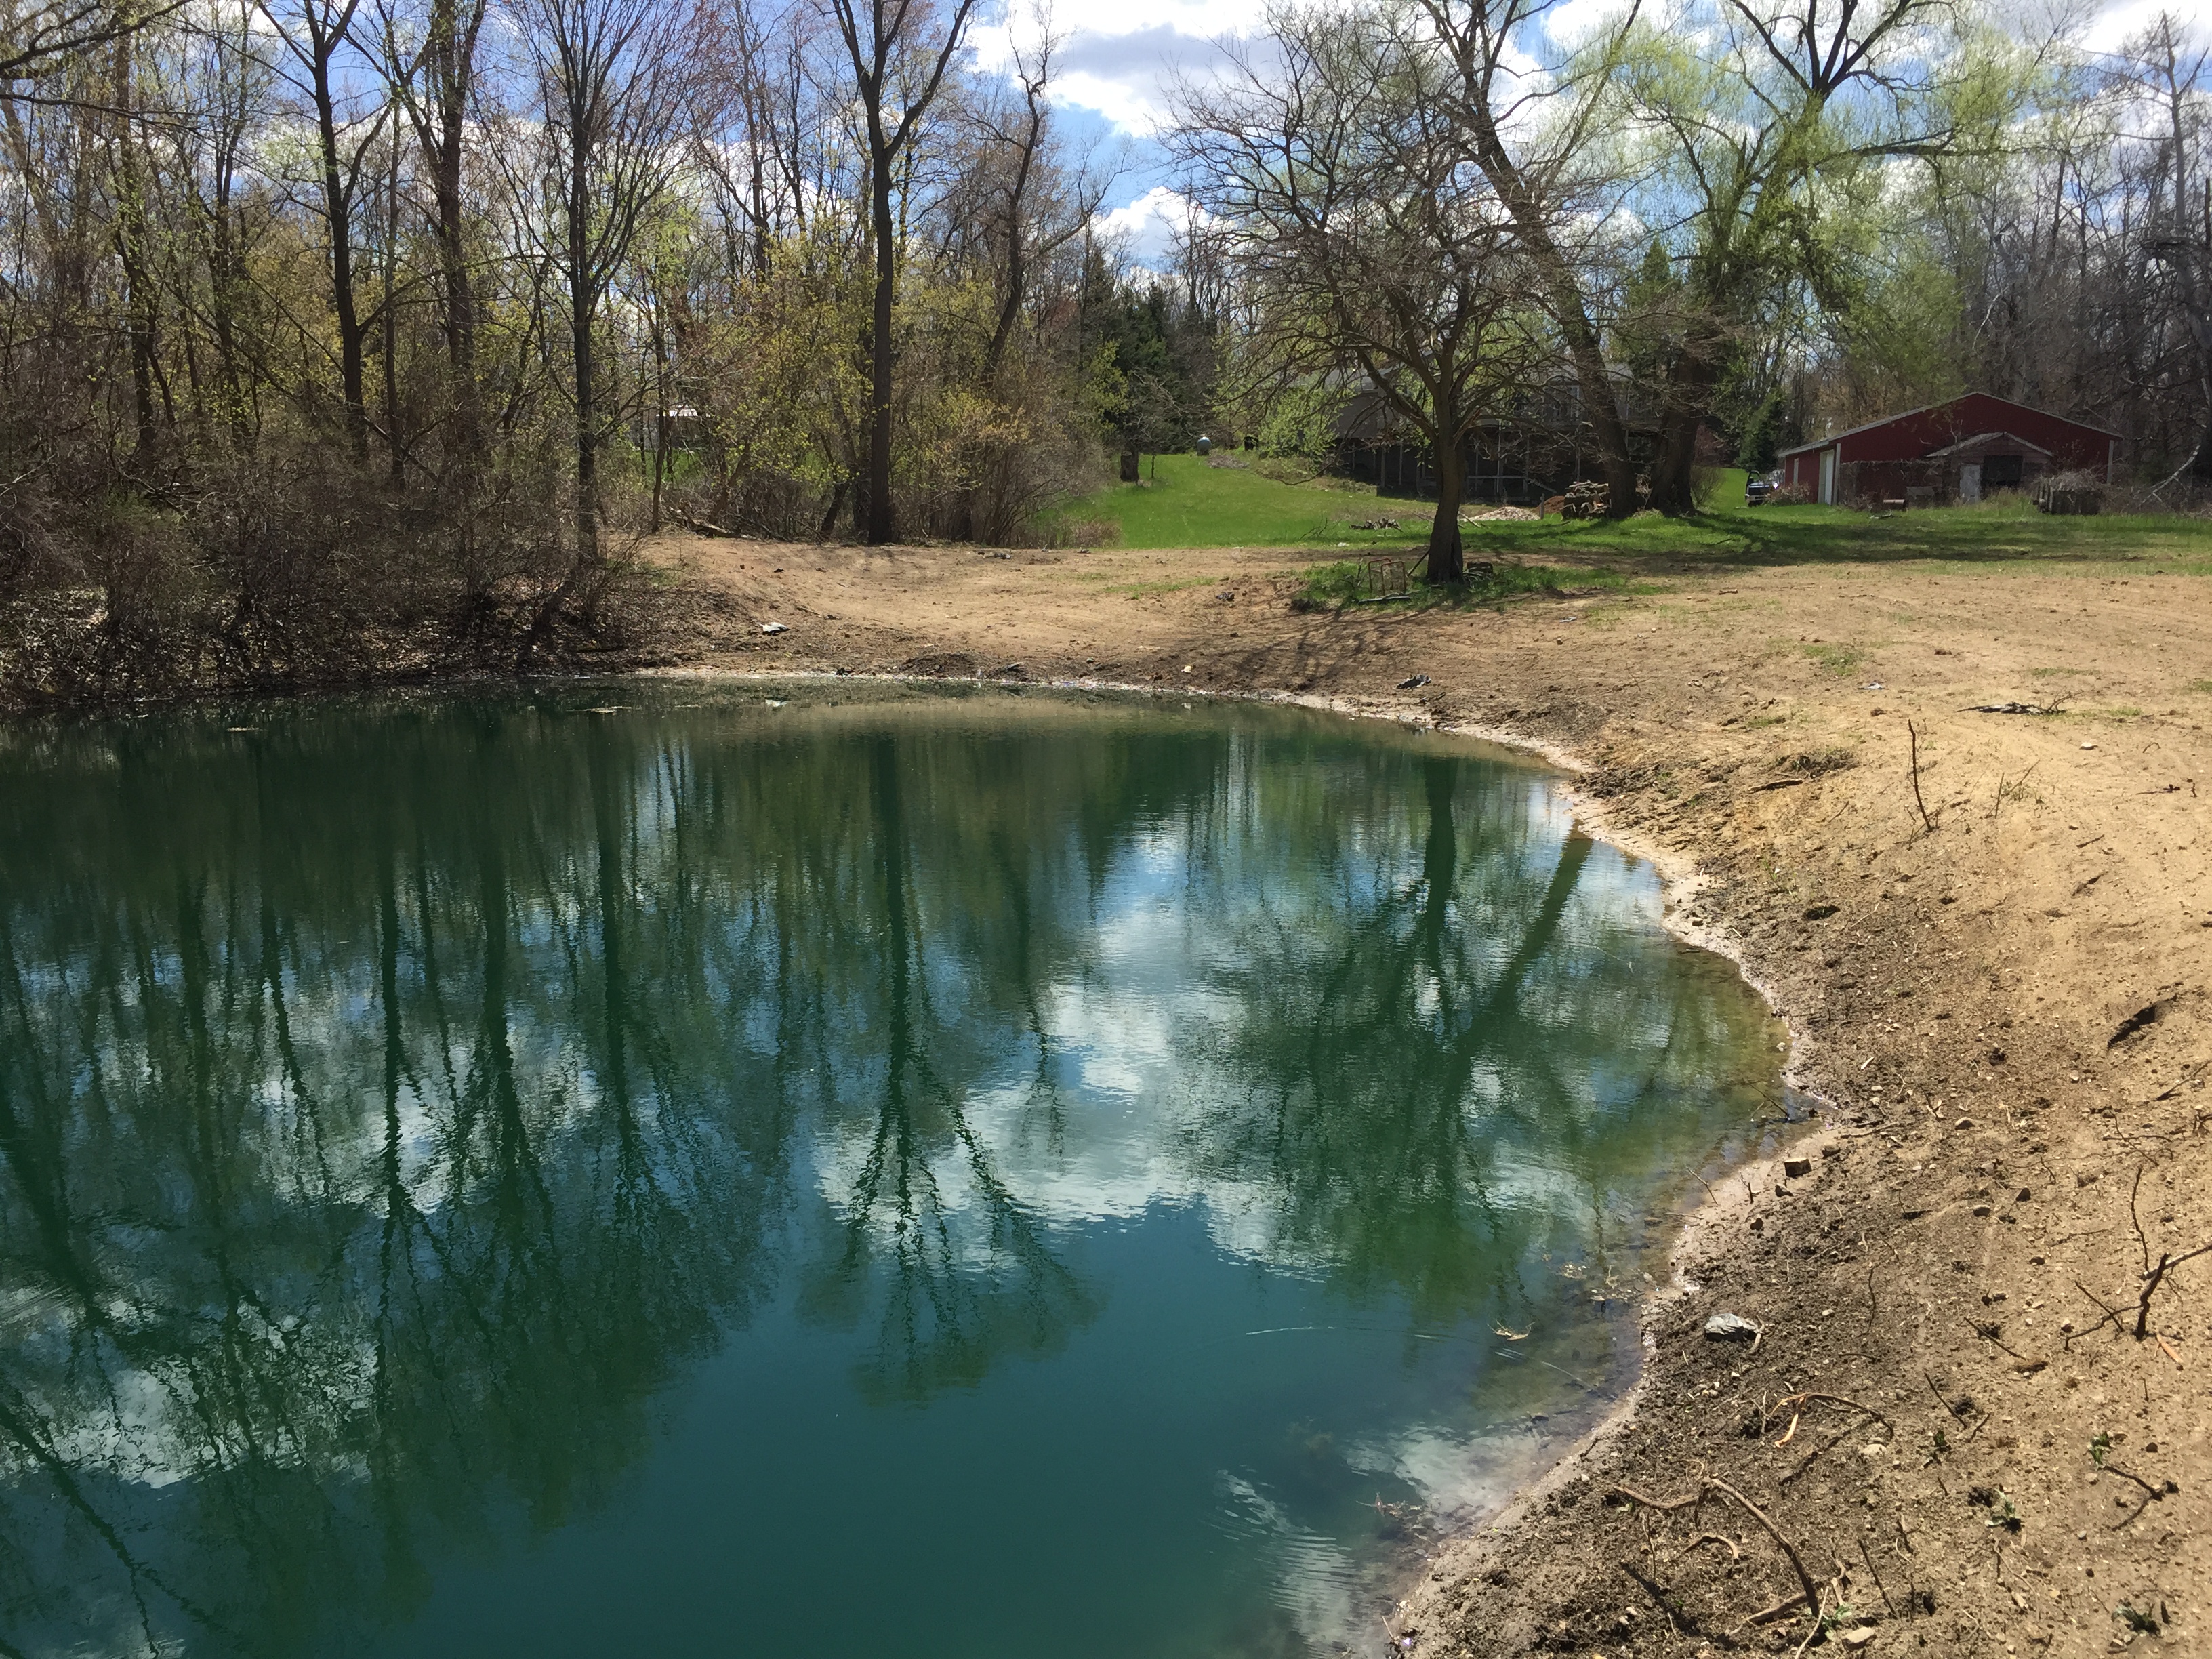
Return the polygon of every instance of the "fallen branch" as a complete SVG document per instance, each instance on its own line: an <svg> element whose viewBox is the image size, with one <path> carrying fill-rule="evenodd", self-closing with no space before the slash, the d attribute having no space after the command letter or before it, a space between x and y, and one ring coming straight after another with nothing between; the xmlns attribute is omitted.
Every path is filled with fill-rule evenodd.
<svg viewBox="0 0 2212 1659"><path fill-rule="evenodd" d="M1882 1598L1886 1608L1893 1618L1896 1616L1896 1609L1873 1563L1870 1552L1864 1540L1861 1539L1858 1545L1863 1557Z"/></svg>
<svg viewBox="0 0 2212 1659"><path fill-rule="evenodd" d="M1751 1615L1734 1628L1730 1634L1734 1635L1752 1626L1770 1622L1802 1605L1809 1605L1804 1594L1801 1591L1791 1594Z"/></svg>
<svg viewBox="0 0 2212 1659"><path fill-rule="evenodd" d="M1694 1492L1678 1500L1660 1500L1620 1484L1611 1488L1607 1496L1616 1495L1634 1504L1669 1514L1696 1507L1712 1492L1717 1492L1733 1500L1770 1535L1789 1560L1800 1582L1807 1604L1818 1608L1820 1594L1796 1549L1764 1510L1730 1484L1707 1475Z"/></svg>
<svg viewBox="0 0 2212 1659"><path fill-rule="evenodd" d="M1917 807L1928 833L1935 833L1936 827L1923 799L1920 783L1917 727L1912 720L1908 720L1908 732L1911 744L1911 779Z"/></svg>

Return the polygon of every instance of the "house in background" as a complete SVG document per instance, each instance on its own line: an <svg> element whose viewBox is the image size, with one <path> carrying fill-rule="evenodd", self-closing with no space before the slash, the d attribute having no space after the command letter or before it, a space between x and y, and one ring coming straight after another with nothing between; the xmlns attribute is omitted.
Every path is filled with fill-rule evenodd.
<svg viewBox="0 0 2212 1659"><path fill-rule="evenodd" d="M1782 453L1783 484L1802 489L1821 504L1863 505L1888 501L1972 502L1999 489L2022 489L2047 471L2089 471L2108 483L2114 475L2120 439L2104 428L1985 394L1973 393L1859 427Z"/></svg>

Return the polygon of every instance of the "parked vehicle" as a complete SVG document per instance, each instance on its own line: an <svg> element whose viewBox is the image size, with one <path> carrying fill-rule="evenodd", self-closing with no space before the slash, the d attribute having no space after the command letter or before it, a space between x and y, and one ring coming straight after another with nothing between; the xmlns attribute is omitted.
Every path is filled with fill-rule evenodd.
<svg viewBox="0 0 2212 1659"><path fill-rule="evenodd" d="M1746 506L1755 507L1763 504L1773 495L1779 483L1779 474L1770 474L1762 476L1755 475L1747 478L1746 488Z"/></svg>

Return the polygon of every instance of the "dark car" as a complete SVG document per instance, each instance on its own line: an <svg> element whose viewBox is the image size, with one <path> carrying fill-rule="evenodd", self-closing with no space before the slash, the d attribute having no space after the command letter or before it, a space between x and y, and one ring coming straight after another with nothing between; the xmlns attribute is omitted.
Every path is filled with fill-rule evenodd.
<svg viewBox="0 0 2212 1659"><path fill-rule="evenodd" d="M1746 489L1746 506L1756 507L1766 501L1778 488L1776 477L1770 476L1753 476L1747 479Z"/></svg>

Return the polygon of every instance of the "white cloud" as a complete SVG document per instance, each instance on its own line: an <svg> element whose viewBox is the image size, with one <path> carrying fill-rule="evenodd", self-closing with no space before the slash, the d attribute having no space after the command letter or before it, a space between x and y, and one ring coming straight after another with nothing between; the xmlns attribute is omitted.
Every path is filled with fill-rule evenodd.
<svg viewBox="0 0 2212 1659"><path fill-rule="evenodd" d="M1017 46L1033 49L1044 26L1061 35L1053 90L1057 102L1096 111L1125 132L1142 137L1157 130L1166 107L1166 88L1177 68L1201 63L1213 56L1216 38L1251 33L1261 21L1263 0L1078 0L1050 6L1042 24L1035 12L1010 8L1004 21L977 31L972 38L980 65L988 70L1011 70Z"/></svg>
<svg viewBox="0 0 2212 1659"><path fill-rule="evenodd" d="M1188 198L1166 185L1156 185L1125 206L1099 215L1096 222L1100 236L1124 239L1131 256L1137 263L1157 267L1164 265L1171 255L1174 235L1197 210Z"/></svg>
<svg viewBox="0 0 2212 1659"><path fill-rule="evenodd" d="M2082 44L2091 50L2102 52L2116 51L2130 40L2145 33L2162 12L2203 41L2212 30L2212 0L2122 0L2104 9L2085 31Z"/></svg>

